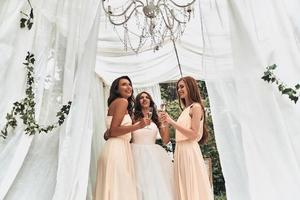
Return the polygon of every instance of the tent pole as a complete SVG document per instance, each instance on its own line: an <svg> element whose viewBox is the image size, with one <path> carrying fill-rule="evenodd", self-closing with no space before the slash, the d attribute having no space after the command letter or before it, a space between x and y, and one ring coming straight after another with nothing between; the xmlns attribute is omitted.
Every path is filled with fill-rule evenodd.
<svg viewBox="0 0 300 200"><path fill-rule="evenodd" d="M173 43L174 50L175 52L178 65L180 72L181 77L183 77L183 75L181 67L181 63L180 63L178 54L175 42L174 37L171 38L173 39L171 39Z"/></svg>

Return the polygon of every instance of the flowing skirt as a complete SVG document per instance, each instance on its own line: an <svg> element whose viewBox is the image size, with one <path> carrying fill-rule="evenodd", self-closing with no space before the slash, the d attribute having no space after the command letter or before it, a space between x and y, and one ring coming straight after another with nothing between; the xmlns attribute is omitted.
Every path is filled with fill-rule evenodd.
<svg viewBox="0 0 300 200"><path fill-rule="evenodd" d="M175 175L176 200L213 200L213 196L206 168L202 154L199 146L197 142L193 141L185 141L183 142L178 142L176 145L174 161Z"/></svg>
<svg viewBox="0 0 300 200"><path fill-rule="evenodd" d="M101 153L98 163L97 180L94 200L137 200L136 184L135 177L134 166L131 148L128 140L120 138L110 138L106 143Z"/></svg>
<svg viewBox="0 0 300 200"><path fill-rule="evenodd" d="M137 186L138 200L174 200L175 198L174 188L173 173L173 164L170 158L165 150L161 146L154 144L132 144L132 149L134 160L137 182Z"/></svg>

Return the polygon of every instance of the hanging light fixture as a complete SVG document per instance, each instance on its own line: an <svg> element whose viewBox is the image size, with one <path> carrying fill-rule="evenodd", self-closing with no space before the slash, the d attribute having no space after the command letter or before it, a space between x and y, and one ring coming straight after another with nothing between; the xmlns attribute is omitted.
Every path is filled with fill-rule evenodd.
<svg viewBox="0 0 300 200"><path fill-rule="evenodd" d="M114 29L117 33L124 46L125 51L129 48L136 53L140 52L142 48L151 48L156 51L167 41L171 40L173 44L181 76L182 73L175 41L181 37L184 32L187 23L190 19L193 11L193 5L196 0L192 0L182 5L174 0L129 0L120 6L116 6L116 3L121 1L106 0L102 0L102 6L110 23L114 25Z"/></svg>

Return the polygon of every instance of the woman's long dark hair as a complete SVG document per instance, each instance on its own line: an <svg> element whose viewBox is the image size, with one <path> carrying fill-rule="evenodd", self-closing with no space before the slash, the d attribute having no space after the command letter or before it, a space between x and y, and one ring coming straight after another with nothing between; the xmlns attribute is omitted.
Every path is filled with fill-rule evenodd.
<svg viewBox="0 0 300 200"><path fill-rule="evenodd" d="M156 106L150 94L144 91L140 93L136 96L134 107L134 121L138 121L140 119L144 117L144 115L142 111L142 107L140 103L141 96L142 94L146 94L149 97L150 101L150 107L154 108L153 109L153 112L151 120L155 123L158 128L160 127L160 123L158 119L157 111Z"/></svg>
<svg viewBox="0 0 300 200"><path fill-rule="evenodd" d="M110 94L108 99L107 102L109 107L110 105L114 100L118 98L122 98L119 91L119 83L121 79L127 79L130 83L132 86L132 83L129 77L127 76L122 76L114 80L110 88ZM126 100L128 100L128 105L127 109L130 116L132 116L133 110L134 98L133 94L133 90L132 88L132 93L130 97Z"/></svg>
<svg viewBox="0 0 300 200"><path fill-rule="evenodd" d="M200 104L203 112L204 121L203 124L203 133L202 137L199 142L200 144L204 144L207 140L209 135L206 124L206 117L205 108L203 104L201 99L200 90L198 86L197 81L193 78L189 76L188 76L180 78L177 82L177 87L176 85L177 91L177 95L179 99L179 103L181 110L182 108L182 103L186 108L186 104L185 99L180 99L180 97L178 93L178 85L180 81L183 81L185 83L189 97L192 102L196 102Z"/></svg>

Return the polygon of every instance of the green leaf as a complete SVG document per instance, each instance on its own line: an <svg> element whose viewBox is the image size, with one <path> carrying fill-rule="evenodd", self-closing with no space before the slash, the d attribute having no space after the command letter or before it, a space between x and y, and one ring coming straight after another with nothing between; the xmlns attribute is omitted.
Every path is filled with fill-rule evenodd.
<svg viewBox="0 0 300 200"><path fill-rule="evenodd" d="M20 21L20 28L24 28L25 26L26 19L22 18ZM25 20L25 21L24 22L24 20Z"/></svg>
<svg viewBox="0 0 300 200"><path fill-rule="evenodd" d="M278 65L274 64L270 66L269 67L270 70L274 70L278 67L276 66Z"/></svg>
<svg viewBox="0 0 300 200"><path fill-rule="evenodd" d="M297 90L300 89L300 84L296 84L298 85L295 85L295 87Z"/></svg>
<svg viewBox="0 0 300 200"><path fill-rule="evenodd" d="M31 22L27 24L28 29L30 30L32 28L33 22Z"/></svg>
<svg viewBox="0 0 300 200"><path fill-rule="evenodd" d="M1 130L1 135L0 136L4 139L6 139L7 135L7 129L6 128L3 130Z"/></svg>
<svg viewBox="0 0 300 200"><path fill-rule="evenodd" d="M58 120L59 127L60 126L63 124L64 120L60 120L62 119Z"/></svg>
<svg viewBox="0 0 300 200"><path fill-rule="evenodd" d="M281 91L282 92L285 88L283 84L280 84L278 87L279 91Z"/></svg>
<svg viewBox="0 0 300 200"><path fill-rule="evenodd" d="M30 18L34 19L32 18L34 18L33 12L33 9L31 8L30 14Z"/></svg>
<svg viewBox="0 0 300 200"><path fill-rule="evenodd" d="M62 115L62 112L57 112L56 117L57 115L57 117Z"/></svg>
<svg viewBox="0 0 300 200"><path fill-rule="evenodd" d="M31 58L30 60L30 64L31 62L34 66L35 58Z"/></svg>
<svg viewBox="0 0 300 200"><path fill-rule="evenodd" d="M270 80L271 80L269 76L264 76L261 78L265 81L270 82Z"/></svg>
<svg viewBox="0 0 300 200"><path fill-rule="evenodd" d="M270 80L272 83L276 81L276 78L274 77L273 76Z"/></svg>
<svg viewBox="0 0 300 200"><path fill-rule="evenodd" d="M294 96L289 96L289 97L293 102L294 100L295 105L296 104L299 98L300 97Z"/></svg>
<svg viewBox="0 0 300 200"><path fill-rule="evenodd" d="M293 90L291 88L287 88L282 91L283 94L287 94Z"/></svg>
<svg viewBox="0 0 300 200"><path fill-rule="evenodd" d="M65 112L66 114L67 115L68 115L70 110L70 108Z"/></svg>

